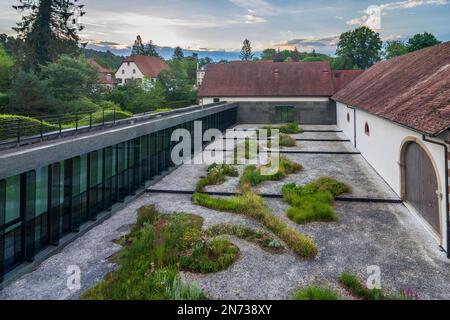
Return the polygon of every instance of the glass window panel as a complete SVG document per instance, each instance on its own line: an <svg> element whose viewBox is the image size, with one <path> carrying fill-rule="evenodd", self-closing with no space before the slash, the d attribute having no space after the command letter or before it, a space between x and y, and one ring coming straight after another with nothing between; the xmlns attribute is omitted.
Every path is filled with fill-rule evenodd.
<svg viewBox="0 0 450 320"><path fill-rule="evenodd" d="M48 210L48 166L36 170L36 216L46 213Z"/></svg>
<svg viewBox="0 0 450 320"><path fill-rule="evenodd" d="M86 191L87 189L87 155L82 155L80 158L80 193L82 193Z"/></svg>
<svg viewBox="0 0 450 320"><path fill-rule="evenodd" d="M15 175L17 176L10 177L6 179L6 206L5 225L12 221L16 219L20 218L20 175Z"/></svg>

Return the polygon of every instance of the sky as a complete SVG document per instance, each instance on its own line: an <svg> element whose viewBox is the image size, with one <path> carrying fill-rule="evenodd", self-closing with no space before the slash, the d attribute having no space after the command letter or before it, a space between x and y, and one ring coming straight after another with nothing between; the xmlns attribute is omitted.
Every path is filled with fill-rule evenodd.
<svg viewBox="0 0 450 320"><path fill-rule="evenodd" d="M151 39L159 46L179 46L188 49L236 51L240 49L245 38L251 39L253 50L261 50L265 48L292 48L296 46L300 51L310 51L314 49L319 52L333 53L338 36L343 32L365 25L379 32L383 40L406 39L414 34L426 31L434 34L442 41L450 41L450 0L403 0L397 1L349 0L165 0L79 0L79 4L85 4L86 15L79 19L86 29L80 34L83 40L92 43L119 48L129 46L139 33L145 42ZM11 28L21 18L10 5L19 3L15 0L0 0L0 33L14 34Z"/></svg>

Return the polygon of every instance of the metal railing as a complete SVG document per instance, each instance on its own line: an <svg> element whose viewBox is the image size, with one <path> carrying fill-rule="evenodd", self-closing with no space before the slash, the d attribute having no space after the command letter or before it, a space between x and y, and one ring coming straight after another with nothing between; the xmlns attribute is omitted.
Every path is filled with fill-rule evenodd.
<svg viewBox="0 0 450 320"><path fill-rule="evenodd" d="M134 115L131 117L123 118L116 109L107 109L92 111L53 115L32 118L20 115L11 115L7 118L0 118L0 150L4 150L31 144L51 140L58 139L70 136L120 125L128 125L161 117L192 111L199 108L207 108L223 104L223 102L201 106L191 106L158 113L152 112L148 112Z"/></svg>

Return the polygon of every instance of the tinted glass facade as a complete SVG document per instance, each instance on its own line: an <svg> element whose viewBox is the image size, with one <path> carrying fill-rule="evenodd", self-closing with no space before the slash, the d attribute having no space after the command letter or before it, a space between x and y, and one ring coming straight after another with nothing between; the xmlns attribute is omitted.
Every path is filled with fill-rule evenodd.
<svg viewBox="0 0 450 320"><path fill-rule="evenodd" d="M23 263L33 261L37 253L49 246L57 246L64 235L78 232L83 224L89 221L95 221L100 213L110 210L115 203L123 202L127 196L132 195L155 177L174 166L171 159L171 149L176 142L171 142L171 135L174 130L182 128L190 131L194 140L194 121L185 123L85 154L11 177L0 180L0 281L3 281L4 275ZM195 120L202 121L203 132L210 128L216 128L223 131L236 123L236 107Z"/></svg>

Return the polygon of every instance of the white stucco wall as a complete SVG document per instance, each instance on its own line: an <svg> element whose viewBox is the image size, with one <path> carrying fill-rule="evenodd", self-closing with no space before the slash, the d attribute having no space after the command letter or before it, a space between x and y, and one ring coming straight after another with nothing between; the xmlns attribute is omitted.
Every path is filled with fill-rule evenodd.
<svg viewBox="0 0 450 320"><path fill-rule="evenodd" d="M400 168L399 164L402 146L407 139L414 139L431 154L437 170L437 174L442 195L441 200L441 235L443 236L441 245L445 248L446 240L446 203L445 193L447 189L445 182L445 155L444 148L442 147L422 140L422 134L371 114L363 110L350 108L343 104L336 102L337 114L337 125L352 142L365 158L393 189L401 197L401 183ZM356 114L356 145L354 139L354 114ZM371 131L369 136L365 134L365 123L367 122ZM347 121L347 112L350 116L350 121ZM440 142L444 142L444 140L434 139Z"/></svg>
<svg viewBox="0 0 450 320"><path fill-rule="evenodd" d="M202 97L203 104L208 104L214 102L214 98L219 98L222 103L222 101L233 102L326 102L330 100L329 98L325 97Z"/></svg>
<svg viewBox="0 0 450 320"><path fill-rule="evenodd" d="M125 79L142 79L145 77L134 62L130 62L128 66L128 62L123 62L121 66L119 68L115 75L117 80L118 79L122 79L122 82L118 84L120 85L124 85L125 83ZM135 73L133 73L133 70L135 70Z"/></svg>

